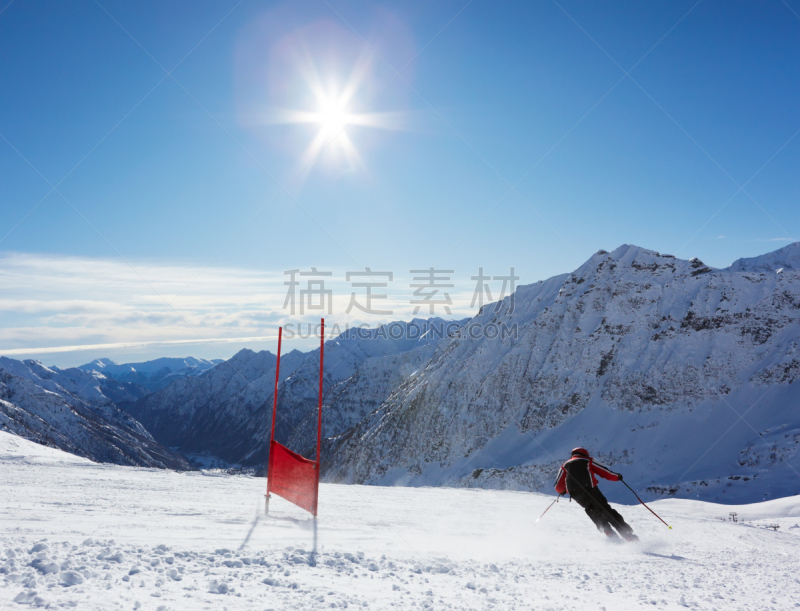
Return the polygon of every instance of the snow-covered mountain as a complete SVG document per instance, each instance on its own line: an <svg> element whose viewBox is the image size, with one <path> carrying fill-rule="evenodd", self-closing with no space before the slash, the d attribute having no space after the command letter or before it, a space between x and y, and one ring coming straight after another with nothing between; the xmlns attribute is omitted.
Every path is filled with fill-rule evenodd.
<svg viewBox="0 0 800 611"><path fill-rule="evenodd" d="M380 407L338 439L326 472L328 480L360 483L467 486L550 490L557 467L575 445L584 445L650 495L693 496L730 502L800 493L800 355L800 279L799 242L762 257L738 261L729 268L715 271L696 259L687 261L634 246L598 252L576 271L517 289L514 299L505 298L499 311L489 306L467 324L466 329L494 323L517 329L517 334L493 339L467 332L441 342L430 361L402 383Z"/></svg>
<svg viewBox="0 0 800 611"><path fill-rule="evenodd" d="M210 454L232 463L241 463L258 443L256 432L264 429L265 403L271 400L275 378L276 356L268 351L254 352L244 348L230 359L210 369L203 375L180 378L162 390L131 403L120 403L120 407L144 424L157 440L170 447L178 447L182 453ZM283 377L291 375L307 355L296 350L282 356L281 373Z"/></svg>
<svg viewBox="0 0 800 611"><path fill-rule="evenodd" d="M117 408L103 393L98 375L75 368L62 370L48 368L34 360L22 361L0 357L0 429L13 433L45 445L57 448L100 462L163 468L182 469L191 468L185 459L157 443L137 421Z"/></svg>
<svg viewBox="0 0 800 611"><path fill-rule="evenodd" d="M157 391L167 386L177 379L189 376L199 376L223 361L221 359L207 360L193 357L181 358L170 358L166 357L144 362L119 364L107 358L100 358L79 367L81 370L100 373L108 379L137 386L147 390L138 396L132 396L119 399L135 400L148 393Z"/></svg>
<svg viewBox="0 0 800 611"><path fill-rule="evenodd" d="M343 433L358 423L390 396L394 390L429 361L440 342L463 325L467 320L456 321L433 318L429 319L414 319L409 322L394 322L372 330L351 329L325 344L323 396L323 437L327 439ZM287 379L279 390L279 415L288 412L288 417L276 424L276 438L302 454L309 455L316 446L319 357L318 350L309 354L296 374Z"/></svg>
<svg viewBox="0 0 800 611"><path fill-rule="evenodd" d="M209 454L234 464L263 465L266 459L273 400L276 356L270 353L242 350L230 360L222 363L200 376L180 379L164 389L134 402L119 404L147 428L157 440L186 454ZM325 344L324 407L323 426L325 437L338 435L355 425L367 414L378 406L401 382L429 359L442 337L438 331L458 328L459 322L433 319L391 324L374 330L348 330ZM306 353L295 350L281 356L281 384L279 391L276 438L298 451L307 452L316 444L316 412L319 378L319 349Z"/></svg>

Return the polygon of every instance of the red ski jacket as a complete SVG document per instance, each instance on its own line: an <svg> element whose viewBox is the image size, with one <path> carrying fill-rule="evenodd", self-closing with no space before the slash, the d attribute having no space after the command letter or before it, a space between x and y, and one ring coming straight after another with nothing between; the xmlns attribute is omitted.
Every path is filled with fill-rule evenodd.
<svg viewBox="0 0 800 611"><path fill-rule="evenodd" d="M591 457L587 458L576 456L565 462L560 469L555 486L557 494L564 494L568 492L572 495L582 489L595 488L598 483L596 475L611 481L620 481L620 475L595 462ZM567 480L569 474L569 483Z"/></svg>

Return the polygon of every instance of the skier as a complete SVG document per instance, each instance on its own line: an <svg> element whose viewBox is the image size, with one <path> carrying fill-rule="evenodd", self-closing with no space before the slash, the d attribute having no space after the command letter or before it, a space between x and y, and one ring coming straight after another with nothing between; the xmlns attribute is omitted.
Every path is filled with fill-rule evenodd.
<svg viewBox="0 0 800 611"><path fill-rule="evenodd" d="M632 529L618 512L612 508L598 487L598 481L596 475L611 481L622 481L622 475L611 471L605 467L595 462L586 449L579 447L572 450L571 458L562 465L555 486L556 491L560 495L567 493L580 505L584 508L587 514L599 530L614 540L619 540L617 533L613 531L612 526L628 541L634 541L638 540Z"/></svg>

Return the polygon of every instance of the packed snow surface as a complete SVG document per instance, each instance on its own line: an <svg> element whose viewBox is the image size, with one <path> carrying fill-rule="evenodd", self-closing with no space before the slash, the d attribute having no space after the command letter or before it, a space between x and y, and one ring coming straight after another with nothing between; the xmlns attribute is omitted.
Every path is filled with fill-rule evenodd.
<svg viewBox="0 0 800 611"><path fill-rule="evenodd" d="M790 609L800 605L800 496L743 506L727 506L673 498L651 505L674 527L670 531L641 506L617 506L642 538L639 544L610 545L594 528L577 505L562 500L536 525L535 520L555 498L535 493L485 490L322 485L318 521L281 499L273 496L269 517L264 517L264 479L210 472L176 472L98 464L0 432L0 608L151 609L300 610L342 608L389 609L717 609ZM739 523L725 521L736 510Z"/></svg>

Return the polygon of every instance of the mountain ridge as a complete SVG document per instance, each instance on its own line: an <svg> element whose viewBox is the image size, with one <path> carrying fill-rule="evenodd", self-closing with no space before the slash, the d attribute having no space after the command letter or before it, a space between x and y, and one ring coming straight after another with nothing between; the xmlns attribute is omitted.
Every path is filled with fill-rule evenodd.
<svg viewBox="0 0 800 611"><path fill-rule="evenodd" d="M163 357L142 362L119 364L107 358L98 358L77 368L81 370L101 374L104 378L128 385L129 396L117 400L135 400L147 394L163 389L175 380L183 377L201 375L223 361L222 359L207 360L194 357L176 358ZM109 382L105 384L114 393L114 385Z"/></svg>

